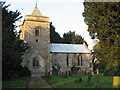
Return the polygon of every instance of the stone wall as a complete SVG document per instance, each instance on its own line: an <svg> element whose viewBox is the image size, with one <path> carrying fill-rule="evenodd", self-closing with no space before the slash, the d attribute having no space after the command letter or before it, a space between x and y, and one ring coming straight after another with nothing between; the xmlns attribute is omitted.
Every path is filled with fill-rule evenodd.
<svg viewBox="0 0 120 90"><path fill-rule="evenodd" d="M50 71L50 67L49 52L50 34L50 27L49 18L45 17L38 17L30 16L26 16L24 21L22 25L21 24L20 28L22 32L20 36L21 38L22 39L26 41L30 47L28 51L27 49L26 55L25 53L24 58L22 65L24 66L28 66L31 71L33 74L36 73L41 73L39 74L45 75L45 72L49 72ZM34 57L38 57L39 58L39 62L38 67L34 67L33 64L33 59ZM39 30L39 35L35 35L35 29Z"/></svg>
<svg viewBox="0 0 120 90"><path fill-rule="evenodd" d="M60 71L63 72L70 71L71 69L74 65L78 67L80 67L80 69L88 73L90 69L90 63L92 60L92 58L90 54L86 54L74 53L50 53L50 60L52 61L52 65L59 64L61 68ZM78 65L78 60L79 56L82 56L82 66ZM67 54L68 56L68 62L69 62L67 67Z"/></svg>
<svg viewBox="0 0 120 90"><path fill-rule="evenodd" d="M29 67L29 71L30 69L33 75L34 74L45 75L47 71L48 72L52 72L52 65L59 64L61 68L60 67L60 72L64 72L65 73L66 71L70 71L71 69L74 65L80 67L80 69L86 72L88 72L90 68L90 62L92 59L90 55L91 54L75 53L50 53L50 46L49 48L50 40L50 27L49 18L45 17L36 17L27 15L23 23L20 27L21 32L22 30L20 37L21 39L26 41L30 47L26 52L23 58L24 58L22 64L24 66L25 66ZM37 67L33 66L33 58L36 57L37 57L39 62ZM82 56L82 66L78 65L78 60L79 56ZM39 30L39 34L37 37L35 34L35 29ZM68 57L68 66L67 63L67 55Z"/></svg>

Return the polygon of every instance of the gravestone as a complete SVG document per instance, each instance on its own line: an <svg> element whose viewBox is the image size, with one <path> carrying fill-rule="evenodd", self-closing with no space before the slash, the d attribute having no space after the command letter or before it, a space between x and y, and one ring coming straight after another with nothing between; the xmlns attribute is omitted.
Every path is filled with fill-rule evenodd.
<svg viewBox="0 0 120 90"><path fill-rule="evenodd" d="M90 84L90 82L92 78L92 72L91 70L88 74L88 77L86 85L88 87Z"/></svg>
<svg viewBox="0 0 120 90"><path fill-rule="evenodd" d="M60 76L62 76L62 72L60 70Z"/></svg>
<svg viewBox="0 0 120 90"><path fill-rule="evenodd" d="M80 70L76 72L76 80L74 81L78 82L82 82L82 76L83 74L81 70Z"/></svg>
<svg viewBox="0 0 120 90"><path fill-rule="evenodd" d="M64 72L62 72L62 76L64 76Z"/></svg>
<svg viewBox="0 0 120 90"><path fill-rule="evenodd" d="M49 71L48 74L48 79L51 79L51 76Z"/></svg>
<svg viewBox="0 0 120 90"><path fill-rule="evenodd" d="M65 78L69 77L68 76L68 72L66 70L65 74Z"/></svg>
<svg viewBox="0 0 120 90"><path fill-rule="evenodd" d="M95 88L99 88L100 87L99 76L97 75L95 75Z"/></svg>
<svg viewBox="0 0 120 90"><path fill-rule="evenodd" d="M71 71L69 71L69 77L71 75Z"/></svg>

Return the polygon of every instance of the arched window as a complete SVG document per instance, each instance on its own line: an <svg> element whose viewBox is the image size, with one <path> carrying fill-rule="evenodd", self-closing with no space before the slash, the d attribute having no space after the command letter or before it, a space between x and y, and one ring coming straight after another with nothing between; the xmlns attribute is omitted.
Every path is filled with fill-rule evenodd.
<svg viewBox="0 0 120 90"><path fill-rule="evenodd" d="M69 62L68 53L66 56L66 62L67 66L69 66Z"/></svg>
<svg viewBox="0 0 120 90"><path fill-rule="evenodd" d="M33 66L36 67L39 65L39 58L38 57L34 57L33 60Z"/></svg>
<svg viewBox="0 0 120 90"><path fill-rule="evenodd" d="M82 66L83 64L82 60L82 56L80 56L82 55L78 56L78 66Z"/></svg>

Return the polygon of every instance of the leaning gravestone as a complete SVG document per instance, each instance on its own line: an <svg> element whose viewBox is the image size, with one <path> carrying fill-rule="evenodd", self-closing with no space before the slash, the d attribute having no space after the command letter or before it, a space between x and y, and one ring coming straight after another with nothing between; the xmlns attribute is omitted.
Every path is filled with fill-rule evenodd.
<svg viewBox="0 0 120 90"><path fill-rule="evenodd" d="M76 80L74 81L78 82L82 82L82 71L80 70L76 72Z"/></svg>
<svg viewBox="0 0 120 90"><path fill-rule="evenodd" d="M71 75L71 71L69 71L69 77Z"/></svg>
<svg viewBox="0 0 120 90"><path fill-rule="evenodd" d="M49 71L48 73L48 79L52 78L51 77L51 75Z"/></svg>
<svg viewBox="0 0 120 90"><path fill-rule="evenodd" d="M92 78L92 72L91 70L88 74L88 77L86 85L88 87L90 84L90 82Z"/></svg>
<svg viewBox="0 0 120 90"><path fill-rule="evenodd" d="M97 75L95 75L95 88L99 88L100 86L99 76Z"/></svg>
<svg viewBox="0 0 120 90"><path fill-rule="evenodd" d="M65 78L69 77L68 76L68 72L66 70L65 74Z"/></svg>

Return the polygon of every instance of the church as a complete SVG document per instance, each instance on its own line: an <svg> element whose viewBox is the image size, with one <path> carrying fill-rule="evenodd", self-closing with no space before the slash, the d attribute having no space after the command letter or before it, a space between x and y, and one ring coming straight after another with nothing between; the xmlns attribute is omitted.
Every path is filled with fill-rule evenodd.
<svg viewBox="0 0 120 90"><path fill-rule="evenodd" d="M71 71L71 68L74 66L78 67L82 70L86 72L89 72L89 70L92 70L92 59L91 52L86 45L87 44L66 44L50 43L50 18L42 15L37 6L37 4L31 14L32 15L26 15L22 24L23 25L20 25L21 34L20 35L20 39L27 43L30 47L27 51L26 49L25 55L23 56L22 67L27 66L33 75L38 75L43 76L47 73L53 74L53 66L57 68L58 65L59 67L59 72L64 73L67 71Z"/></svg>

